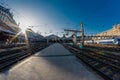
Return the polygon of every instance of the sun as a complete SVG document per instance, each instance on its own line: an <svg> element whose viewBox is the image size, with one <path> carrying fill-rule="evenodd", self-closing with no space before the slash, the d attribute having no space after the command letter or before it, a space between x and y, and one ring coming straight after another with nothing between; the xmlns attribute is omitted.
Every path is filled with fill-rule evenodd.
<svg viewBox="0 0 120 80"><path fill-rule="evenodd" d="M25 33L27 29L28 28L24 26L22 27L21 28L21 32L25 34Z"/></svg>

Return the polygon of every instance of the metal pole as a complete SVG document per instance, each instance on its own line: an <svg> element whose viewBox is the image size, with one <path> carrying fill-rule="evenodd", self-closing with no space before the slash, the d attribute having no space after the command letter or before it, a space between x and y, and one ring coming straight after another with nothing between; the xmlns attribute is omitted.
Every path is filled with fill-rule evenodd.
<svg viewBox="0 0 120 80"><path fill-rule="evenodd" d="M80 29L81 33L81 38L82 42L81 40L81 45L84 46L84 32L83 23L81 21L80 26L81 31Z"/></svg>

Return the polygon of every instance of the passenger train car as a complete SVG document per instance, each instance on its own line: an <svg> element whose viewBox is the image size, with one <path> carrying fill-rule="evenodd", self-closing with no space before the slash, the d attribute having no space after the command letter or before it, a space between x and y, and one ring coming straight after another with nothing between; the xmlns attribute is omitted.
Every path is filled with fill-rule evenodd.
<svg viewBox="0 0 120 80"><path fill-rule="evenodd" d="M115 38L113 39L107 39L97 40L93 40L85 41L86 44L111 44L120 45L120 38Z"/></svg>

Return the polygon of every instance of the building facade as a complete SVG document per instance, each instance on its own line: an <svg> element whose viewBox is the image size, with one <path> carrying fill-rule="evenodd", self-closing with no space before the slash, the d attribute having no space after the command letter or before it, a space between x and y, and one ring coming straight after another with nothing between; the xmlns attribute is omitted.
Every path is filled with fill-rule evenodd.
<svg viewBox="0 0 120 80"><path fill-rule="evenodd" d="M0 23L5 25L7 25L3 27L5 28L2 27L2 24L0 28L2 29L4 29L4 30L5 32L7 29L8 32L17 33L20 29L18 25L16 23L13 17L13 14L9 11L11 10L2 6L0 6ZM1 30L1 31L2 31L2 30Z"/></svg>
<svg viewBox="0 0 120 80"><path fill-rule="evenodd" d="M105 31L97 35L104 36L120 36L120 24L115 24L117 25L114 25L112 29Z"/></svg>
<svg viewBox="0 0 120 80"><path fill-rule="evenodd" d="M20 31L20 29L18 25L16 23L13 17L13 14L11 13L9 8L6 8L0 5L0 43L6 43L6 41L8 41L10 39Z"/></svg>

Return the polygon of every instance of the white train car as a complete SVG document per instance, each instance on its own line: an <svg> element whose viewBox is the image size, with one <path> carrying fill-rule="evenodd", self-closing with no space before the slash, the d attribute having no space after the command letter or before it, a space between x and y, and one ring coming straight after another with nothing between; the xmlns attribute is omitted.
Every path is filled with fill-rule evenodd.
<svg viewBox="0 0 120 80"><path fill-rule="evenodd" d="M94 44L94 41L92 40L87 40L83 42L86 44Z"/></svg>
<svg viewBox="0 0 120 80"><path fill-rule="evenodd" d="M111 44L120 45L120 38L115 38L113 39L108 39L96 40L89 40L85 41L85 44L109 44L113 45Z"/></svg>
<svg viewBox="0 0 120 80"><path fill-rule="evenodd" d="M110 39L98 40L96 41L98 45L99 44L111 44L120 45L120 38L113 38L115 39Z"/></svg>
<svg viewBox="0 0 120 80"><path fill-rule="evenodd" d="M106 39L104 40L97 40L97 44L114 44L114 39Z"/></svg>

